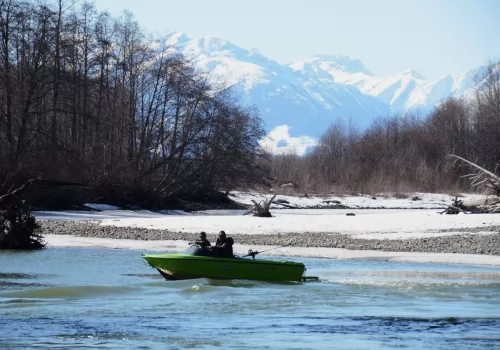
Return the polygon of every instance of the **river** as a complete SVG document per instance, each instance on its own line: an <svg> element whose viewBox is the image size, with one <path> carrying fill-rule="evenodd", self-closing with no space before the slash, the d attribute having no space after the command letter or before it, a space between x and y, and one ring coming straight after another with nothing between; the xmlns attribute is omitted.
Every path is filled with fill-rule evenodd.
<svg viewBox="0 0 500 350"><path fill-rule="evenodd" d="M141 251L97 248L52 248L34 252L0 252L0 348L84 348L185 349L366 349L389 348L432 349L474 348L481 349L500 347L500 267L492 267L357 260L344 260L293 258L306 264L308 275L320 276L320 281L301 284L205 280L165 281L156 271L145 264L140 257Z"/></svg>

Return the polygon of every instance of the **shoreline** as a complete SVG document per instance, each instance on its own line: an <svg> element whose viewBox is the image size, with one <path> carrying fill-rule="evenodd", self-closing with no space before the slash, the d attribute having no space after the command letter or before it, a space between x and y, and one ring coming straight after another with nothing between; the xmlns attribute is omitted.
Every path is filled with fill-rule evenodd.
<svg viewBox="0 0 500 350"><path fill-rule="evenodd" d="M341 249L351 251L363 251L452 254L465 254L481 256L500 256L500 235L498 226L488 226L490 227L448 229L439 231L447 232L447 235L439 235L420 238L394 239L356 238L346 234L327 232L305 232L253 234L233 234L227 232L235 241L235 245L254 246L286 246L290 248L331 249ZM40 222L43 236L64 235L89 238L142 241L181 241L188 242L196 240L199 233L174 231L159 228L153 229L124 226L102 225L99 220L83 221L64 220L66 221L49 220ZM214 244L217 235L208 233L207 238Z"/></svg>
<svg viewBox="0 0 500 350"><path fill-rule="evenodd" d="M427 253L416 252L412 253L406 252L389 252L369 250L351 250L339 248L320 248L286 247L273 246L274 250L263 252L258 256L277 257L293 257L323 259L346 260L385 261L394 262L452 264L478 266L500 267L500 256L469 254ZM142 240L88 237L78 237L70 235L46 235L48 248L83 248L126 249L149 252L183 252L188 246L188 242L180 240ZM234 244L234 255L245 256L249 249L261 251L270 249L270 246L262 246Z"/></svg>

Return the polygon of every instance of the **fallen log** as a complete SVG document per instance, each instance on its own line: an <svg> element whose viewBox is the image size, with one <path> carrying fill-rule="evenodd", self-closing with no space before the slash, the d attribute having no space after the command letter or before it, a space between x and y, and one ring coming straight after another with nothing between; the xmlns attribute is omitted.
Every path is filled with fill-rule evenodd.
<svg viewBox="0 0 500 350"><path fill-rule="evenodd" d="M294 209L299 209L295 206L289 205L290 204L280 203L275 201L275 203L274 201L275 205L280 205L287 208Z"/></svg>
<svg viewBox="0 0 500 350"><path fill-rule="evenodd" d="M490 193L484 197L473 199L461 199L455 198L452 204L441 213L452 214L458 214L459 212L468 213L500 213L500 177L490 171L483 168L464 158L454 155L449 155L449 157L455 158L456 161L460 161L465 163L473 169L473 173L463 176L470 179L471 179L471 185L482 189Z"/></svg>

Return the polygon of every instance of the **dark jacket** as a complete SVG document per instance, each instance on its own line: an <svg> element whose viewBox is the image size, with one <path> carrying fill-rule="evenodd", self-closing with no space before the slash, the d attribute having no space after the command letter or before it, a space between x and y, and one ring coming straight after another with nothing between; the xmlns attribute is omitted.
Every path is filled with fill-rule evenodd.
<svg viewBox="0 0 500 350"><path fill-rule="evenodd" d="M222 255L230 257L233 257L233 247L234 241L231 237L227 237L223 240L222 241L219 237L217 240L216 245L213 249L218 252Z"/></svg>
<svg viewBox="0 0 500 350"><path fill-rule="evenodd" d="M205 238L205 239L200 238L194 243L202 247L207 247L211 246L211 244L208 240L208 239Z"/></svg>

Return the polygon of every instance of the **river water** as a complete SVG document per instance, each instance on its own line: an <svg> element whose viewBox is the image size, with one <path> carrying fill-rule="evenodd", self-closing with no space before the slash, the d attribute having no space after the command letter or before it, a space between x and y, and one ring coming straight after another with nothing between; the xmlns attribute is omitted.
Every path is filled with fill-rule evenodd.
<svg viewBox="0 0 500 350"><path fill-rule="evenodd" d="M56 248L35 252L0 252L0 348L50 348L185 349L356 349L401 348L419 349L500 348L500 268L437 264L405 263L378 261L311 259L293 258L306 264L308 275L320 276L320 281L301 284L205 280L165 281L156 271L143 263L140 251L85 248Z"/></svg>

